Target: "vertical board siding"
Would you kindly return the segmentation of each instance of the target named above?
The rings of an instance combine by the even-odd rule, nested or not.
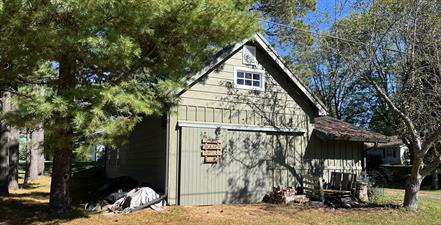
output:
[[[106,171],[106,175],[110,178],[122,176],[129,176],[139,181],[147,184],[159,192],[164,192],[165,176],[165,162],[166,131],[164,117],[147,117],[139,124],[136,127],[130,136],[128,144],[118,149],[113,150],[109,150],[108,155]]]
[[[299,92],[276,64],[258,48],[256,54],[258,65],[254,67],[265,71],[265,91],[260,92],[234,88],[234,66],[253,68],[242,64],[242,51],[238,51],[182,94],[179,106],[175,108],[172,116],[170,130],[171,141],[170,150],[170,161],[175,163],[171,165],[169,172],[169,204],[196,205],[261,201],[264,195],[277,185],[294,186],[301,185],[303,175],[316,173],[329,181],[331,171],[352,171],[358,173],[361,169],[361,157],[362,145],[359,143],[324,141],[316,137],[313,132],[313,119],[316,115],[315,109],[308,103],[303,94]],[[220,136],[224,141],[224,158],[217,164],[205,164],[201,155],[201,140],[203,136],[215,137],[215,129],[177,127],[177,120],[192,122],[223,123],[290,128],[296,127],[308,130],[305,134],[298,136],[257,132],[230,131],[222,130]]]
[[[260,112],[255,110],[247,109],[239,110],[241,109],[225,109],[206,106],[199,106],[181,105],[178,109],[178,119],[182,121],[207,122],[239,124],[248,125],[265,126],[288,127],[300,127],[304,128],[305,124],[298,123],[298,121],[307,121],[296,114],[296,111],[282,113],[278,112],[274,113],[270,112]]]
[[[246,132],[222,130],[219,137],[223,142],[223,155],[221,161],[216,164],[212,164],[204,163],[204,159],[201,155],[201,142],[202,138],[207,137],[212,138],[216,136],[215,129],[191,128],[181,128],[182,135],[181,150],[180,181],[181,179],[180,199],[179,203],[183,205],[198,205],[230,203],[243,203],[260,202],[266,193],[274,186],[282,185],[287,186],[293,186],[295,181],[289,178],[288,170],[284,167],[287,163],[286,157],[294,148],[285,144],[284,139],[293,139],[298,137],[283,135],[270,135],[258,132]],[[272,168],[268,167],[268,161],[274,161],[276,165],[271,165]],[[283,144],[277,144],[277,139]],[[270,147],[275,144],[275,147]]]
[[[341,142],[335,143],[319,140],[311,143],[303,153],[301,149],[296,147],[296,141],[304,138],[300,136],[251,132],[221,130],[218,138],[223,141],[223,155],[221,161],[216,164],[206,164],[201,154],[202,138],[216,138],[216,129],[183,127],[181,131],[182,136],[181,149],[180,175],[181,187],[179,196],[181,205],[201,205],[235,203],[245,203],[260,202],[264,196],[275,187],[280,185],[287,186],[300,186],[302,177],[306,174],[313,174],[324,178],[329,183],[331,172],[347,172],[360,174],[361,168],[356,166],[361,159],[354,159],[349,149],[358,149],[363,145],[352,142]],[[329,154],[329,158],[334,158],[341,166],[327,167],[325,161],[329,160],[320,153],[323,151],[336,154]],[[295,157],[304,154],[302,161],[296,165],[292,162]]]

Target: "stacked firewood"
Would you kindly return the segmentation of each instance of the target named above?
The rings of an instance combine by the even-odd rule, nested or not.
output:
[[[304,195],[296,195],[296,191],[294,187],[289,187],[280,186],[276,187],[273,187],[273,191],[270,193],[264,196],[263,201],[264,202],[275,204],[282,204],[301,203],[305,203],[309,202],[309,198]]]
[[[273,192],[274,200],[277,202],[285,202],[286,197],[292,196],[296,194],[296,192],[295,188],[291,187],[287,187],[279,186],[277,187],[273,187]]]
[[[269,196],[266,196],[266,201],[269,202],[277,204],[284,203],[288,203],[289,199],[296,194],[296,192],[295,188],[291,187],[277,186],[279,187],[273,187],[273,191],[271,192]]]

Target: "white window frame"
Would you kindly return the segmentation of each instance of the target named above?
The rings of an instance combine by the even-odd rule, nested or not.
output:
[[[261,91],[265,91],[265,71],[263,70],[256,69],[244,67],[234,67],[234,87],[237,88],[244,89]],[[237,73],[239,72],[259,74],[261,79],[260,80],[260,87],[250,86],[243,84],[237,84]]]

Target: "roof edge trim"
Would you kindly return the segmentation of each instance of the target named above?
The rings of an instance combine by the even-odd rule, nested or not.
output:
[[[263,35],[257,33],[253,36],[256,41],[274,61],[286,74],[306,97],[313,105],[317,108],[319,116],[324,116],[328,115],[326,108],[322,102],[306,87],[301,80],[294,75],[277,53],[263,36]],[[235,44],[231,51],[226,52],[215,58],[206,66],[201,70],[197,73],[184,82],[189,86],[194,85],[199,79],[208,73],[214,68],[234,53],[249,41],[253,39],[246,39],[241,42]],[[178,96],[184,93],[187,89],[183,88],[179,88],[176,92]]]

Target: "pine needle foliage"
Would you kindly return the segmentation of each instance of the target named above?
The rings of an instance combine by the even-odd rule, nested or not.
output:
[[[74,128],[75,139],[105,142],[112,145],[119,145],[124,137],[144,116],[161,114],[177,101],[172,92],[181,86],[180,79],[196,72],[213,53],[225,45],[251,36],[257,29],[256,14],[248,11],[252,1],[243,0],[211,1],[190,0],[182,1],[171,0],[127,1],[92,0],[59,1],[53,0],[17,1],[2,1],[0,9],[0,62],[2,66],[0,84],[4,90],[15,86],[20,110],[8,117],[10,122],[23,127],[37,124],[43,121],[53,144],[63,139],[54,134],[50,135],[61,124],[54,124],[51,118],[56,114],[72,118],[67,126]],[[74,87],[69,90],[59,91],[59,79],[60,61],[65,55],[73,61]]]

